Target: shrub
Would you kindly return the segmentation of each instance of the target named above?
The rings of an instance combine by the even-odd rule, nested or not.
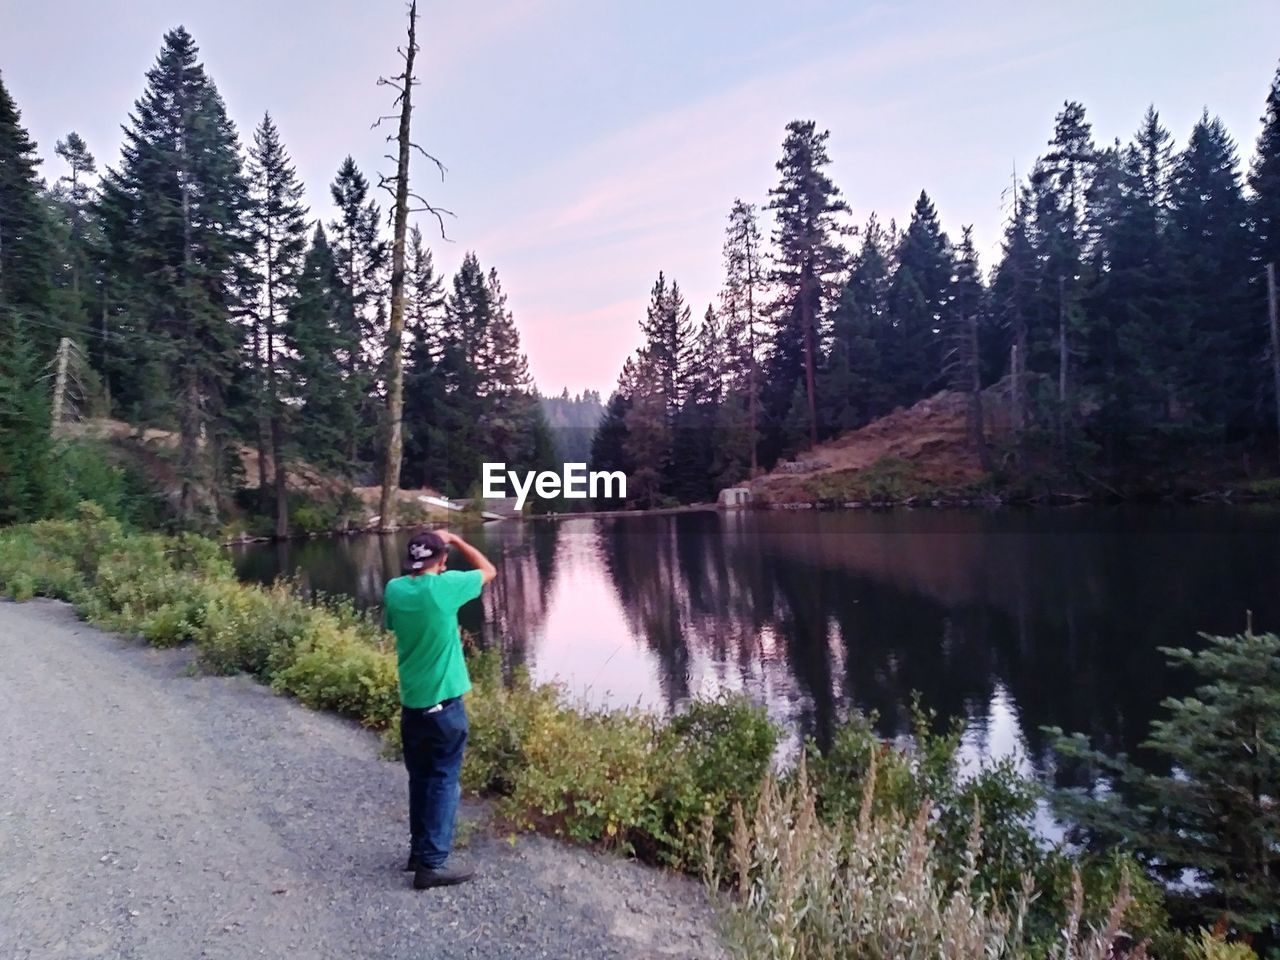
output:
[[[52,516],[74,516],[82,502],[91,501],[106,515],[136,526],[159,521],[161,513],[156,495],[140,472],[127,466],[104,442],[92,440],[73,440],[62,443],[56,451],[55,468],[62,481],[55,491],[50,505]]]
[[[1220,935],[1208,930],[1201,930],[1197,939],[1191,940],[1186,960],[1257,960],[1257,954],[1246,944],[1228,942]]]
[[[928,826],[933,814],[927,802],[912,816],[876,811],[876,766],[873,758],[863,781],[863,799],[855,819],[826,821],[817,814],[817,799],[802,762],[792,782],[781,787],[771,777],[765,781],[751,818],[736,806],[727,878],[713,867],[705,873],[713,894],[718,896],[726,879],[732,893],[721,898],[723,938],[730,954],[743,960],[831,958],[945,957],[949,960],[984,960],[990,958],[1070,957],[1074,960],[1104,960],[1112,955],[1131,898],[1127,886],[1121,886],[1102,924],[1092,928],[1083,923],[1083,888],[1077,877],[1069,911],[1060,920],[1057,942],[1050,950],[1029,941],[1025,921],[1034,890],[1029,880],[1025,880],[1011,909],[1004,909],[974,885],[981,856],[980,828],[976,823],[968,839],[966,868],[953,883],[945,879]],[[1141,944],[1128,957],[1146,956]],[[712,843],[709,823],[706,830],[708,847]]]
[[[24,533],[0,538],[0,592],[17,600],[26,600],[38,595],[69,600],[83,587],[83,581],[74,563],[68,558],[55,555],[39,546],[32,535]]]
[[[272,689],[292,694],[308,706],[331,710],[356,719],[369,727],[382,728],[391,723],[399,711],[398,679],[394,655],[370,647],[326,616],[316,615],[307,626],[307,633],[294,645],[292,662],[275,673],[271,680]]]
[[[312,501],[306,501],[291,509],[289,520],[290,526],[294,531],[305,534],[313,534],[327,532],[335,529],[338,517],[337,510]]]
[[[303,637],[318,614],[293,592],[287,584],[279,583],[267,589],[248,589],[238,584],[231,583],[210,592],[201,615],[201,628],[196,635],[202,664],[212,671],[220,673],[248,672],[262,678],[269,678],[292,662],[294,645]]]
[[[701,826],[705,817],[711,817],[716,841],[726,841],[732,826],[731,812],[735,805],[748,806],[769,769],[780,733],[768,719],[763,708],[742,696],[726,695],[714,700],[696,701],[662,727],[657,746],[661,773],[658,794],[662,812],[660,839],[669,849],[665,858],[677,866],[697,866],[701,851]]]
[[[620,711],[580,710],[534,700],[536,709],[520,748],[525,756],[514,792],[503,802],[503,812],[528,826],[540,826],[580,842],[601,841],[631,852],[634,840],[646,841],[660,832],[655,792],[657,757],[655,749],[655,718],[638,710]]]
[[[524,672],[519,672],[509,685],[504,684],[495,652],[487,651],[472,656],[470,663],[474,691],[467,703],[470,727],[467,752],[463,770],[463,784],[469,790],[509,797],[516,793],[528,764],[525,744],[560,706],[558,689],[550,685],[534,687]]]
[[[833,821],[856,818],[865,802],[871,802],[873,814],[910,816],[927,802],[931,811],[928,827],[941,875],[954,880],[968,868],[967,840],[979,818],[987,826],[981,833],[980,867],[974,879],[976,889],[1010,899],[1019,893],[1023,875],[1036,867],[1042,857],[1034,820],[1040,789],[1033,781],[1021,775],[1009,760],[988,763],[972,770],[962,769],[959,751],[964,727],[957,722],[940,734],[932,731],[937,719],[917,706],[914,710],[914,733],[909,744],[901,746],[881,741],[874,732],[875,716],[852,715],[834,734],[832,744],[824,754],[811,742],[806,751],[821,815]],[[876,769],[875,789],[868,799],[862,795],[869,770]]]

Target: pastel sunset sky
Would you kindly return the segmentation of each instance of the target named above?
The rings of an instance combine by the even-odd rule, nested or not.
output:
[[[1068,97],[1085,103],[1099,143],[1128,137],[1153,103],[1181,145],[1203,108],[1221,116],[1248,158],[1280,49],[1280,5],[1272,0],[1082,0],[1073,4],[976,0],[966,3],[721,0],[492,0],[476,3],[424,0],[420,3],[422,56],[414,137],[449,167],[444,183],[425,162],[415,165],[416,188],[456,214],[445,242],[422,220],[441,267],[450,275],[467,249],[499,271],[541,390],[610,389],[624,359],[635,346],[649,288],[660,269],[681,282],[697,317],[718,292],[723,221],[735,196],[764,204],[787,121],[810,117],[830,131],[831,172],[861,223],[871,211],[903,224],[920,189],[929,190],[951,235],[972,223],[987,267],[994,260],[1013,170],[1025,173],[1050,136],[1055,113]],[[374,118],[389,111],[390,98],[375,78],[396,68],[394,49],[403,39],[405,5],[399,0],[237,0],[32,3],[0,0],[0,71],[45,159],[46,178],[63,173],[52,144],[72,128],[85,137],[100,163],[115,163],[123,124],[168,28],[188,27],[246,142],[266,109],[273,114],[307,188],[313,215],[329,220],[328,183],[348,152],[368,175],[391,169]]]

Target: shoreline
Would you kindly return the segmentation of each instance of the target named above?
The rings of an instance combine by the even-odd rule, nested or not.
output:
[[[705,513],[734,514],[756,512],[801,511],[833,512],[850,511],[1001,509],[1060,509],[1083,506],[1245,506],[1280,502],[1280,492],[1255,492],[1229,488],[1198,493],[1137,494],[1130,496],[1110,494],[1049,493],[1032,496],[1012,496],[1007,494],[916,496],[894,499],[756,501],[739,507],[725,508],[711,502],[664,507],[517,515],[494,520],[475,520],[482,524],[510,522],[560,522],[581,519],[601,519]],[[282,538],[273,535],[243,536],[219,541],[221,546],[228,547],[364,536],[386,536],[421,527],[435,528],[449,525],[438,521],[400,524],[391,529],[357,527],[295,534]]]

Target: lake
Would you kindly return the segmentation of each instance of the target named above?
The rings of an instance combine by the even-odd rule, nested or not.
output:
[[[739,690],[761,702],[791,733],[824,739],[850,706],[878,712],[881,733],[891,737],[907,731],[912,694],[943,716],[969,721],[968,749],[985,756],[1014,755],[1039,774],[1050,762],[1043,725],[1083,731],[1108,750],[1134,750],[1165,696],[1190,692],[1191,679],[1166,667],[1160,645],[1196,646],[1199,632],[1240,632],[1251,610],[1256,630],[1280,630],[1280,507],[1085,507],[1057,509],[717,512],[494,523],[461,532],[496,561],[501,574],[482,600],[462,612],[463,625],[500,650],[507,667],[525,666],[536,680],[562,682],[570,696],[598,705],[640,704],[661,712],[676,709],[691,697]],[[232,551],[241,578],[267,582],[282,574],[296,576],[305,590],[351,595],[361,607],[379,605],[384,581],[398,573],[406,533],[239,546]]]

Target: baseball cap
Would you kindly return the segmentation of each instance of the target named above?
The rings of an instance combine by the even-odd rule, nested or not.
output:
[[[415,573],[436,565],[445,554],[447,550],[445,542],[439,535],[432,531],[422,531],[411,537],[407,544],[407,555],[404,568],[405,573]]]

